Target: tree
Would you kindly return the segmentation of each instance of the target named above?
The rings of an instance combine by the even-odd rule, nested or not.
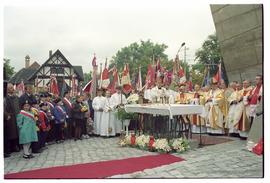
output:
[[[92,71],[89,72],[91,73],[84,73],[84,82],[83,80],[82,86],[85,86],[92,78]]]
[[[10,64],[10,59],[5,58],[3,59],[4,61],[4,67],[6,74],[6,79],[8,80],[13,76],[11,75],[15,74],[14,67],[13,68]]]
[[[214,64],[219,64],[222,59],[220,48],[216,34],[216,33],[213,34],[209,35],[207,39],[203,42],[202,46],[195,54],[197,59],[197,63],[192,67],[193,70],[198,72],[200,73],[204,73],[205,75],[205,67],[207,64],[211,64],[209,66],[210,73],[210,77],[212,77],[216,74],[218,67],[219,66]],[[227,80],[228,81],[224,66],[223,62],[222,64],[222,70],[224,74],[224,79],[227,84]]]
[[[113,56],[109,66],[109,68],[111,68],[115,65],[118,70],[118,71],[122,72],[124,66],[127,62],[129,64],[131,80],[133,75],[134,77],[138,71],[138,66],[141,65],[142,80],[144,82],[147,72],[148,65],[151,64],[153,65],[153,60],[158,58],[159,56],[161,63],[161,65],[167,69],[171,70],[173,65],[168,60],[168,56],[164,53],[165,49],[166,51],[167,45],[163,44],[154,43],[149,40],[145,41],[140,41],[140,43],[135,42],[126,47],[122,48],[117,52],[115,56]]]

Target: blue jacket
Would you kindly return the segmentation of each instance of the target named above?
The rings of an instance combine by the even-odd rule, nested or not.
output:
[[[65,123],[66,119],[66,113],[62,106],[58,106],[56,105],[53,109],[53,114],[55,118],[55,124],[58,124]],[[60,108],[62,109],[59,109]]]

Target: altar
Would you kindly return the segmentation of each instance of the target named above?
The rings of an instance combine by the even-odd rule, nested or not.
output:
[[[129,113],[133,113],[146,114],[150,115],[149,120],[144,120],[144,126],[148,125],[145,123],[150,123],[150,134],[155,136],[164,137],[169,138],[167,139],[175,138],[181,136],[186,136],[186,138],[192,137],[191,127],[191,123],[184,123],[183,118],[183,116],[197,114],[199,115],[203,113],[203,106],[199,105],[183,104],[129,104],[125,105],[125,111]],[[161,133],[157,133],[156,123],[160,123],[161,122],[165,123],[164,125],[165,129],[163,129]]]

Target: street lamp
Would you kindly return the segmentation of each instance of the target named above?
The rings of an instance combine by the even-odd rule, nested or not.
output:
[[[177,53],[177,55],[178,55],[182,47],[185,46],[185,42],[183,42],[180,47]]]

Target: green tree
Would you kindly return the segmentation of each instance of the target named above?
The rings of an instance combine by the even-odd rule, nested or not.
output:
[[[207,39],[203,42],[202,47],[198,50],[197,50],[195,54],[197,59],[197,62],[194,66],[193,64],[192,70],[194,70],[194,73],[204,73],[205,75],[205,68],[208,63],[209,65],[210,77],[212,77],[216,74],[218,67],[218,66],[214,64],[219,64],[222,58],[221,55],[220,46],[217,38],[216,33],[209,35]],[[222,69],[224,76],[224,78],[226,82],[228,81],[227,78],[226,73],[223,62],[222,64]],[[203,79],[199,79],[199,81],[204,79],[202,78]]]
[[[92,78],[92,71],[89,72],[91,73],[84,73],[84,80],[82,84],[84,87]]]
[[[135,42],[126,47],[122,48],[117,52],[115,56],[113,56],[109,66],[109,68],[111,68],[115,65],[118,70],[118,71],[122,72],[125,64],[127,63],[129,64],[130,72],[131,79],[138,71],[138,66],[141,65],[142,80],[144,81],[146,77],[148,65],[153,64],[153,60],[159,57],[161,62],[161,65],[166,68],[170,70],[172,69],[173,64],[168,61],[168,56],[164,53],[165,49],[166,51],[167,45],[163,44],[154,43],[149,40],[145,41],[140,41],[140,43]]]
[[[13,68],[10,64],[10,59],[5,58],[3,59],[4,61],[4,66],[6,74],[7,79],[6,77],[6,79],[8,80],[13,76],[11,75],[15,74],[14,67]]]

